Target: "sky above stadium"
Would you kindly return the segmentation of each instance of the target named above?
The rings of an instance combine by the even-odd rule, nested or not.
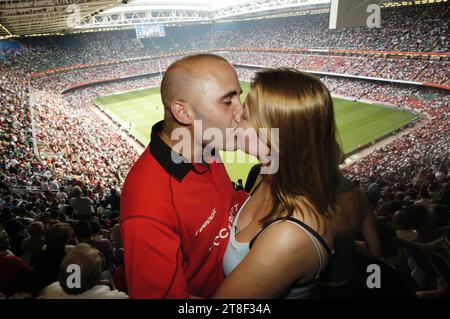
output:
[[[131,2],[134,4],[146,4],[157,3],[159,4],[164,3],[171,4],[169,3],[197,4],[212,5],[213,8],[219,8],[228,6],[240,3],[252,1],[253,0],[135,0]]]

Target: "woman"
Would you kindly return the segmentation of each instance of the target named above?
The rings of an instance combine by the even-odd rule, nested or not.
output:
[[[237,133],[239,148],[248,153],[257,156],[264,163],[265,159],[250,148],[252,141],[242,135],[243,130],[257,132],[259,141],[267,141],[263,146],[270,150],[270,155],[278,154],[278,166],[273,161],[262,165],[279,168],[270,174],[260,175],[248,198],[236,216],[230,234],[230,239],[224,258],[224,270],[227,277],[216,293],[214,298],[308,298],[313,282],[324,269],[331,257],[335,229],[337,192],[339,181],[339,165],[342,155],[337,138],[332,99],[328,90],[317,78],[292,69],[273,69],[257,73],[251,84],[251,89],[244,104],[244,113]],[[277,127],[279,139],[273,138],[277,134],[268,134]]]
[[[341,175],[340,183],[338,189],[337,203],[339,208],[339,217],[335,223],[334,253],[333,260],[329,264],[326,272],[321,278],[317,285],[321,299],[354,299],[362,296],[366,283],[361,280],[357,267],[357,263],[354,257],[355,251],[365,259],[373,261],[381,258],[381,249],[375,222],[375,218],[373,208],[365,192],[354,186],[352,182]],[[361,233],[364,241],[357,240]],[[366,273],[366,267],[362,270]]]

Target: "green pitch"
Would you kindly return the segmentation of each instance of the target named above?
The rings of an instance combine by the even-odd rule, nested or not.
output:
[[[334,100],[336,118],[345,154],[373,140],[405,125],[415,118],[414,114],[397,110],[393,110],[385,107],[335,98]],[[149,141],[151,126],[158,121],[163,120],[163,108],[160,96],[160,89],[158,87],[129,92],[100,98],[96,100],[97,105],[115,120],[127,129],[140,141],[146,145]],[[245,182],[249,169],[257,162],[255,158],[250,158],[240,152],[228,154],[223,154],[225,165],[232,180],[237,181],[240,177]],[[244,100],[249,88],[249,83],[241,82],[243,91],[242,100]]]

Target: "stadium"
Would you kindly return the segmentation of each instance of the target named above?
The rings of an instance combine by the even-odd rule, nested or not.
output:
[[[450,77],[448,25],[450,12],[447,0],[383,1],[359,1],[363,4],[377,3],[381,15],[379,27],[338,24],[349,20],[337,8],[334,0],[264,0],[222,1],[180,0],[176,1],[118,0],[8,0],[0,2],[0,180],[0,297],[33,299],[41,295],[44,288],[58,281],[64,257],[79,243],[87,243],[99,250],[104,257],[102,279],[116,293],[103,298],[131,296],[124,269],[124,250],[121,235],[121,191],[129,171],[149,144],[152,126],[165,118],[160,86],[167,68],[176,61],[195,54],[213,54],[225,58],[235,69],[243,91],[240,100],[244,101],[256,72],[270,68],[293,68],[312,75],[324,83],[332,95],[336,122],[345,159],[340,168],[346,178],[366,195],[371,205],[380,240],[381,258],[395,280],[378,291],[363,289],[366,298],[448,298],[450,251],[448,244],[449,224]],[[244,190],[251,169],[258,160],[245,154],[246,162],[225,161],[225,167],[236,190]],[[426,216],[417,217],[419,213],[408,213],[415,204],[426,208]],[[437,240],[440,251],[435,254],[423,247]],[[338,26],[330,27],[334,15]],[[355,241],[364,244],[364,236]],[[426,267],[416,260],[428,262]]]

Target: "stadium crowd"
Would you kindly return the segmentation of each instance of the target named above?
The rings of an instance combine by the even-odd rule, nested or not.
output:
[[[422,82],[429,82],[439,84],[443,84],[448,83],[450,76],[450,66],[448,62],[444,61],[435,61],[404,59],[395,59],[360,57],[349,57],[321,55],[278,53],[262,52],[238,51],[228,52],[222,54],[235,64],[253,65],[260,66],[293,67],[298,69],[319,72],[326,72],[350,75]]]
[[[316,14],[301,16],[238,22],[233,24],[213,26],[207,36],[200,33],[193,35],[194,42],[199,47],[237,48],[241,47],[262,48],[330,48],[364,50],[393,51],[427,52],[431,51],[442,52],[448,52],[449,44],[446,34],[448,29],[445,21],[449,20],[449,8],[445,4],[433,6],[409,6],[401,8],[395,8],[383,9],[381,13],[381,28],[369,29],[364,27],[347,29],[333,30],[329,29],[329,14]],[[196,43],[204,41],[203,45]]]
[[[143,77],[90,87],[64,95],[52,90],[34,89],[30,92],[24,75],[20,76],[14,68],[9,69],[2,64],[2,76],[0,91],[2,105],[0,117],[1,150],[0,195],[0,292],[3,297],[25,298],[38,297],[44,287],[55,284],[41,293],[43,297],[65,295],[64,290],[56,284],[64,258],[77,258],[77,253],[89,260],[93,252],[88,249],[72,250],[77,243],[88,243],[102,253],[103,259],[96,283],[79,296],[86,298],[125,298],[126,287],[121,266],[123,255],[118,228],[118,216],[121,183],[126,173],[139,154],[119,131],[126,131],[119,123],[105,122],[91,103],[93,98],[116,92],[152,86],[159,82],[160,78]],[[46,80],[49,88],[56,88],[59,79]],[[39,156],[33,152],[35,138]],[[85,267],[90,267],[98,261],[93,260]],[[71,75],[68,75],[66,84],[70,84]]]

